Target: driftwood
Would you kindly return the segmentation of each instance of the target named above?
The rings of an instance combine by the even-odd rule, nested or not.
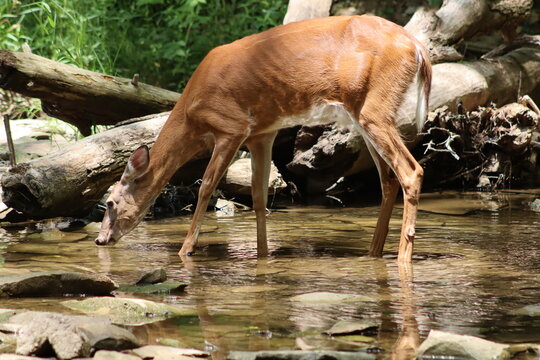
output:
[[[123,171],[126,163],[133,150],[142,144],[152,145],[168,115],[163,113],[143,121],[111,129],[96,135],[88,137],[72,144],[54,154],[15,166],[6,174],[2,176],[3,201],[6,205],[10,206],[32,218],[46,218],[58,216],[85,216],[100,199],[112,183],[118,179]]]
[[[137,76],[132,79],[121,78],[97,73],[60,63],[27,52],[14,52],[7,50],[0,50],[0,87],[7,90],[11,90],[27,96],[41,98],[43,109],[46,113],[76,126],[84,136],[90,135],[92,125],[112,125],[123,120],[171,110],[181,94],[138,82]]]
[[[497,109],[494,105],[468,112],[460,108],[457,112],[450,112],[445,108],[439,109],[426,124],[426,133],[424,138],[425,154],[420,163],[426,163],[426,178],[431,185],[439,186],[447,184],[457,183],[471,187],[477,187],[486,190],[492,190],[503,187],[508,187],[520,171],[530,172],[536,168],[536,163],[530,161],[530,147],[534,134],[540,123],[540,112],[529,97],[520,103],[512,103]],[[439,163],[444,162],[445,167],[429,166],[429,162],[435,162]]]

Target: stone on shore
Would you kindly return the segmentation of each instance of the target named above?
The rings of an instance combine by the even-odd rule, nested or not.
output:
[[[0,325],[1,330],[13,332],[16,337],[16,353],[20,355],[46,357],[55,357],[59,359],[71,359],[79,357],[90,357],[93,351],[101,349],[114,350],[122,350],[134,348],[140,345],[134,335],[125,329],[111,324],[106,317],[94,317],[67,315],[56,313],[28,311],[13,316]]]

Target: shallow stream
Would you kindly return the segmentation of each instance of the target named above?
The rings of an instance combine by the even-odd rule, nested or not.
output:
[[[230,350],[303,349],[365,350],[380,353],[379,358],[408,357],[407,349],[425,338],[431,329],[474,335],[501,342],[540,342],[540,317],[512,315],[513,310],[540,302],[540,214],[530,210],[528,203],[539,197],[540,191],[516,193],[480,194],[430,194],[422,198],[423,211],[419,213],[413,266],[398,266],[395,260],[400,227],[401,209],[395,209],[383,259],[369,258],[367,254],[379,206],[335,208],[293,206],[274,211],[268,218],[270,258],[257,261],[254,213],[241,212],[231,216],[218,216],[210,211],[206,216],[197,253],[188,264],[181,262],[177,254],[191,218],[185,217],[143,223],[113,247],[97,247],[93,242],[98,230],[98,223],[72,233],[58,232],[53,223],[19,229],[3,229],[0,244],[0,275],[47,270],[88,271],[106,274],[121,285],[135,282],[143,269],[166,268],[169,279],[189,283],[184,294],[141,295],[123,294],[195,308],[198,315],[155,323],[134,329],[135,334],[143,341],[207,349],[218,359]],[[320,333],[341,320],[359,320],[378,323],[379,333],[366,337],[333,338]],[[0,307],[69,312],[56,297],[27,299],[0,300]],[[321,293],[316,301],[294,296],[316,292]]]

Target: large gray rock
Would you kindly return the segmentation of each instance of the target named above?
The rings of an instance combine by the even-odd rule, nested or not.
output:
[[[518,353],[530,351],[538,353],[539,349],[538,345],[526,344],[513,344],[513,345],[497,343],[473,336],[461,335],[435,330],[431,330],[427,338],[418,349],[416,353],[416,357],[442,356],[447,357],[465,358],[475,360],[499,360],[510,359]]]
[[[20,355],[30,355],[43,357],[52,356],[62,359],[70,359],[78,357],[88,357],[95,351],[100,349],[117,350],[131,349],[140,345],[132,333],[120,327],[111,324],[107,318],[101,317],[74,316],[55,313],[27,311],[13,316],[6,322],[0,324],[0,330],[11,331],[16,334],[16,353]]]
[[[0,277],[0,297],[32,297],[78,295],[108,295],[118,287],[113,281],[104,275],[88,273],[66,272],[55,271],[51,272],[34,272]]]
[[[290,350],[281,350],[277,351],[262,351],[256,352],[234,351],[229,353],[226,360],[375,360],[375,355],[362,352],[352,352],[330,351],[312,351]]]

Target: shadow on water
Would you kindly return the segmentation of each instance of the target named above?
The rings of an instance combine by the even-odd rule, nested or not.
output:
[[[394,213],[383,259],[367,258],[367,252],[376,221],[377,207],[331,209],[314,207],[294,207],[270,214],[268,221],[271,257],[257,261],[256,254],[254,215],[249,212],[239,213],[232,217],[217,217],[210,212],[204,224],[197,253],[185,263],[176,256],[183,236],[187,231],[190,218],[179,218],[143,223],[113,247],[97,247],[92,243],[98,229],[96,223],[72,234],[59,232],[51,225],[40,229],[4,230],[0,246],[2,274],[47,270],[93,271],[106,274],[121,284],[133,283],[144,269],[166,267],[169,279],[189,283],[185,294],[143,295],[147,299],[189,306],[197,310],[198,317],[184,317],[151,324],[132,330],[142,341],[200,348],[212,351],[215,359],[222,359],[229,350],[306,349],[360,350],[376,353],[381,358],[408,359],[429,330],[435,329],[479,336],[502,342],[540,342],[540,318],[512,315],[511,311],[526,305],[538,304],[540,297],[540,252],[539,244],[540,214],[527,210],[526,203],[538,195],[519,194],[502,196],[496,200],[505,204],[486,211],[469,211],[473,206],[470,195],[458,194],[452,198],[465,200],[466,216],[438,214],[433,208],[444,207],[445,197],[427,212],[419,214],[414,261],[411,266],[399,266],[395,260],[400,227],[399,210]],[[376,334],[349,336],[329,336],[322,333],[341,320],[374,322],[379,325]],[[2,300],[2,307],[68,312],[59,303],[63,298]]]

